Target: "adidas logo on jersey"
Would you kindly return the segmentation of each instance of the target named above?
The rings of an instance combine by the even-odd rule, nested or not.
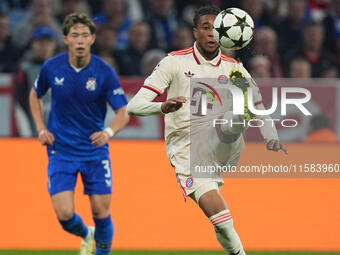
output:
[[[195,73],[191,73],[190,69],[188,72],[184,72],[185,75],[190,78],[195,75],[193,74]]]
[[[64,85],[64,77],[60,78],[60,79],[57,77],[55,77],[55,85],[59,85],[58,86]]]

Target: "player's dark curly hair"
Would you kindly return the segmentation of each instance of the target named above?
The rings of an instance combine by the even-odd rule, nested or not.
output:
[[[199,18],[204,15],[208,15],[210,14],[217,15],[220,11],[220,9],[218,7],[210,5],[205,5],[207,6],[203,6],[196,10],[195,13],[193,20],[194,27],[197,27]]]
[[[67,36],[72,26],[79,23],[86,25],[89,29],[92,35],[93,34],[96,32],[96,27],[92,20],[86,14],[82,14],[72,13],[68,15],[65,18],[63,22],[62,29],[64,35]]]

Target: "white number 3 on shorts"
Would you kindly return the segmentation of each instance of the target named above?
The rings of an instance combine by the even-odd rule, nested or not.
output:
[[[109,160],[102,160],[103,167],[106,171],[105,178],[110,178],[111,176],[111,172],[110,167]]]

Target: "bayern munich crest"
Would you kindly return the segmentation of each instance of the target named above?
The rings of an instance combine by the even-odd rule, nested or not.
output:
[[[186,186],[187,188],[191,188],[193,185],[193,179],[194,178],[190,177],[186,180]]]
[[[227,84],[228,82],[228,77],[225,75],[220,75],[218,78],[218,83],[223,84]]]
[[[94,78],[89,78],[87,82],[86,83],[86,89],[90,91],[94,91],[96,88],[96,79]]]

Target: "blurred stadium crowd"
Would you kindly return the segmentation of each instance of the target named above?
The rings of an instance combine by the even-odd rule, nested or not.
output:
[[[192,20],[195,9],[206,4],[212,4],[221,8],[238,7],[243,9],[251,15],[255,23],[255,37],[246,48],[236,52],[225,51],[226,54],[240,60],[255,78],[335,78],[339,77],[340,57],[340,0],[185,0],[60,0],[0,0],[0,73],[14,73],[16,78],[14,93],[15,100],[21,107],[23,112],[29,115],[28,94],[43,62],[47,59],[65,50],[61,28],[64,17],[71,12],[83,12],[92,16],[97,26],[97,39],[92,51],[114,67],[119,76],[137,76],[144,77],[150,74],[157,63],[169,52],[191,46],[194,41],[192,34]]]
[[[55,54],[65,50],[61,30],[61,25],[64,17],[71,12],[85,12],[92,16],[98,27],[96,43],[92,50],[116,69],[118,74],[125,76],[144,76],[149,74],[156,62],[170,51],[188,47],[193,44],[192,27],[192,17],[196,8],[207,3],[211,3],[223,9],[230,7],[239,7],[245,10],[253,17],[256,26],[255,37],[251,44],[247,48],[237,52],[235,57],[240,59],[249,69],[255,77],[339,77],[340,0],[242,0],[238,1],[216,0],[207,1],[193,0],[79,0],[0,0],[0,72],[17,72],[23,68],[23,64],[35,58],[36,62],[41,62]],[[227,55],[234,55],[231,51]]]

